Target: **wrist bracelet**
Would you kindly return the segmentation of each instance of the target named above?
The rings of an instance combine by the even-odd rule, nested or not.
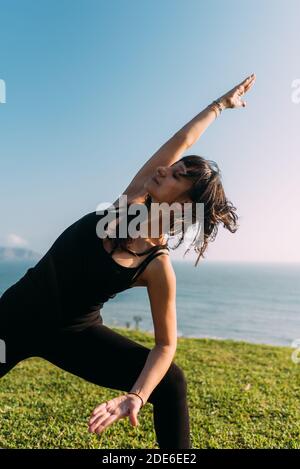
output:
[[[219,114],[216,113],[217,117],[220,115],[223,109],[221,103],[219,101],[215,100],[212,103],[213,106],[216,106],[219,112]]]
[[[142,407],[141,405],[142,408],[144,406],[144,402],[141,396],[138,394],[134,392],[129,392],[126,394],[132,394],[137,396],[141,399],[142,403]]]

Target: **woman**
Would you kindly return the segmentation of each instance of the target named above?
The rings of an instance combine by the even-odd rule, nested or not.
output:
[[[88,427],[90,432],[100,433],[115,421],[128,416],[132,425],[138,425],[138,412],[147,401],[153,405],[155,431],[159,447],[163,449],[191,448],[187,394],[187,384],[184,373],[173,361],[177,345],[176,322],[176,279],[168,253],[168,247],[162,229],[157,237],[119,238],[100,238],[97,234],[97,225],[103,215],[92,211],[75,222],[60,235],[42,259],[17,282],[5,291],[0,300],[0,338],[6,342],[6,362],[0,364],[0,377],[4,375],[23,359],[32,356],[42,357],[65,370],[100,386],[124,391],[125,393],[97,406],[92,413]],[[223,109],[246,106],[241,98],[255,83],[254,73],[220,98],[208,106],[170,139],[147,161],[123,193],[129,204],[140,203],[150,208],[153,202],[204,204],[204,238],[199,250],[199,257],[203,255],[208,243],[215,237],[219,223],[232,232],[237,229],[235,207],[226,199],[217,165],[198,156],[192,155],[181,158],[186,149],[192,146]],[[147,286],[154,326],[155,346],[151,350],[115,332],[103,324],[100,312],[103,304],[118,293],[134,286]]]

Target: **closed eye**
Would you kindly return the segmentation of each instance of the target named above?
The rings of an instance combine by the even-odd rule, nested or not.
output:
[[[176,173],[173,173],[173,177],[178,180],[179,180],[179,177],[178,172],[174,172]]]
[[[185,175],[185,173],[181,173],[175,172],[174,174],[173,172],[173,177],[178,180],[180,179],[180,177]]]
[[[186,174],[187,173],[180,170],[182,169],[178,168],[176,168],[178,169],[173,172],[173,177],[178,180],[180,179],[180,176],[185,176]]]

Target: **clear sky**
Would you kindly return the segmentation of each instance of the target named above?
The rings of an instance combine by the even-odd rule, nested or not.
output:
[[[0,104],[0,245],[26,246],[43,254],[66,227],[104,201],[113,202],[125,188],[139,168],[164,142],[212,101],[255,71],[257,78],[256,83],[246,98],[246,109],[226,110],[185,154],[197,154],[216,161],[221,169],[227,197],[237,206],[240,217],[240,229],[235,235],[220,227],[219,234],[206,253],[206,260],[279,261],[300,262],[299,234],[300,170],[300,105],[292,101],[292,81],[300,78],[300,4],[299,0],[210,1],[182,0],[124,1],[80,0],[0,0],[0,78],[6,82],[6,104]],[[180,250],[174,258],[183,257]],[[196,255],[189,255],[188,259],[194,260]]]

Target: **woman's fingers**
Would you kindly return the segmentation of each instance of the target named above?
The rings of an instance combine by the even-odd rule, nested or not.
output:
[[[117,420],[118,420],[118,416],[116,414],[112,414],[114,415],[111,415],[106,419],[98,424],[97,425],[94,431],[97,433],[99,433],[106,429],[107,427]]]
[[[245,93],[253,84],[255,80],[255,74],[252,74],[240,83],[236,88],[237,90],[241,90]]]
[[[255,78],[252,80],[251,81],[247,86],[247,91],[252,87],[255,82],[256,79]]]
[[[120,414],[119,410],[119,406],[122,401],[123,400],[118,397],[96,407],[92,413],[88,423],[89,428],[89,432],[93,432],[107,420],[114,416],[113,422],[115,420],[116,416]]]
[[[100,411],[106,408],[107,404],[107,402],[104,403],[98,406],[93,410],[92,415],[94,415],[98,413]]]
[[[256,78],[255,74],[251,79],[246,85],[247,90],[252,87],[255,82]]]
[[[114,415],[110,412],[106,412],[105,414],[102,414],[97,417],[89,426],[89,431],[91,432],[95,431],[96,428],[104,421],[112,415]]]
[[[249,76],[244,80],[242,81],[240,85],[245,86],[249,84],[255,77],[255,74],[253,74]]]
[[[99,433],[99,431],[101,431],[109,425],[120,418],[121,417],[121,413],[120,413],[117,408],[115,411],[107,412],[98,416],[89,427],[89,432],[94,432]]]
[[[250,81],[246,83],[244,89],[245,87],[245,91],[247,91],[252,87],[254,83],[256,78],[254,76]]]
[[[236,92],[237,93],[239,98],[247,92],[249,91],[249,90],[253,85],[255,81],[255,76],[251,76],[247,78],[244,85],[242,84],[237,87]],[[246,107],[246,103],[242,101],[241,102],[242,107]]]
[[[122,396],[111,400],[104,404],[97,406],[94,410],[89,420],[88,427],[89,432],[92,433],[92,432],[99,433],[102,431],[114,422],[124,417],[129,416],[131,417],[131,424],[137,424],[137,403],[132,401],[132,398],[127,396]]]
[[[100,416],[104,414],[109,410],[108,405],[108,403],[105,403],[101,405],[96,407],[92,413],[89,420],[89,424],[93,423],[94,420]]]
[[[99,416],[90,426],[90,431],[93,432],[104,422],[109,418],[113,416],[117,417],[116,416],[116,414],[110,412],[106,412],[105,414]]]
[[[105,409],[101,411],[100,411],[96,414],[92,416],[89,420],[89,425],[92,425],[95,421],[95,420],[99,419],[99,418],[107,413],[107,410]]]

